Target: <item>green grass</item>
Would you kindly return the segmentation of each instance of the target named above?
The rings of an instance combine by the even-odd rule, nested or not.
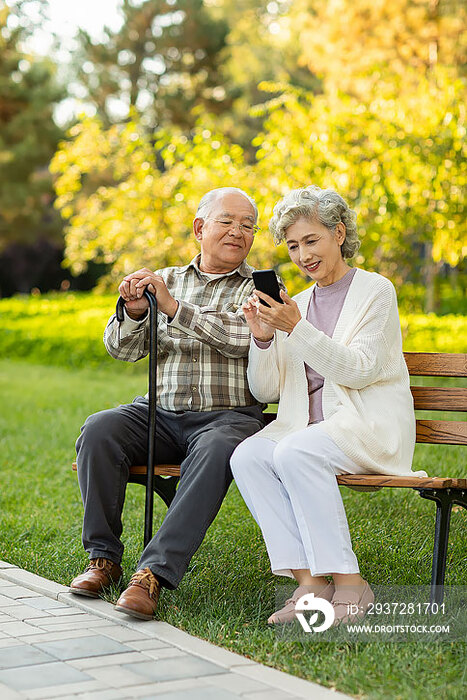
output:
[[[190,633],[274,667],[360,698],[465,698],[466,664],[465,646],[462,642],[389,644],[384,642],[328,644],[286,640],[265,624],[274,606],[276,579],[271,573],[263,541],[235,486],[231,487],[219,514],[177,591],[162,593],[158,617]],[[66,585],[82,569],[86,559],[80,540],[82,508],[76,476],[70,469],[74,456],[74,441],[87,414],[129,400],[146,390],[146,376],[125,374],[122,363],[114,363],[113,370],[75,370],[2,360],[0,364],[0,388],[2,399],[0,414],[0,558]],[[355,549],[364,576],[372,583],[421,585],[430,582],[434,505],[411,491],[387,489],[375,494],[361,494],[342,489]],[[136,567],[142,543],[144,489],[135,485],[129,485],[124,514],[125,582]],[[431,474],[456,476],[465,475],[465,448],[418,445],[416,451],[415,465]],[[447,571],[447,584],[467,585],[466,510],[453,513]],[[161,522],[166,508],[156,498],[155,520]]]

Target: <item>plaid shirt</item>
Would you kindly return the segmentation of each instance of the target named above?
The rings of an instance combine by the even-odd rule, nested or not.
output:
[[[240,305],[253,291],[252,269],[245,261],[233,272],[211,278],[199,271],[199,254],[187,266],[165,268],[157,272],[164,280],[170,292],[179,303],[176,314],[171,320],[162,312],[158,312],[158,359],[157,386],[158,406],[170,411],[188,410],[195,411],[219,410],[258,404],[248,387],[246,374],[250,341],[250,332]],[[133,321],[124,311],[125,319],[120,324],[114,315],[110,318],[104,333],[104,343],[109,354],[116,359],[133,362],[145,357],[149,351],[149,316]]]

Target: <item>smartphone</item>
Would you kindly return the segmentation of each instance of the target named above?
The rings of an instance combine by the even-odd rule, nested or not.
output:
[[[284,303],[280,296],[280,289],[276,274],[271,268],[266,270],[260,270],[252,272],[253,279],[255,284],[255,288],[267,294],[276,301],[280,303]],[[261,303],[269,307],[270,305],[261,299]]]

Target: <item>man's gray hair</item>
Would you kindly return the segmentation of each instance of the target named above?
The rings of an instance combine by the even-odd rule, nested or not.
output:
[[[240,188],[234,187],[222,187],[213,189],[205,194],[200,201],[196,214],[196,218],[207,218],[209,215],[215,202],[220,198],[227,194],[235,192],[244,196],[251,204],[254,210],[255,223],[257,222],[258,214],[257,206],[253,198]]]
[[[307,187],[292,190],[283,197],[275,206],[273,210],[273,216],[269,223],[270,230],[277,245],[284,240],[287,228],[300,218],[317,221],[333,232],[340,221],[346,226],[346,237],[341,247],[342,255],[344,259],[352,258],[357,252],[360,246],[360,241],[358,237],[356,222],[356,213],[337,192],[331,189],[322,189],[314,184]]]

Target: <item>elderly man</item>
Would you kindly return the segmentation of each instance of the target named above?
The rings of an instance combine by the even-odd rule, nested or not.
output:
[[[194,234],[202,250],[187,266],[166,268],[154,273],[144,268],[125,277],[118,289],[125,302],[124,319],[120,324],[113,315],[105,329],[104,341],[108,352],[117,359],[135,362],[148,354],[148,301],[143,295],[145,287],[156,294],[158,305],[158,390],[156,456],[161,463],[181,463],[181,475],[177,492],[157,533],[143,551],[136,571],[117,603],[116,609],[140,619],[151,619],[156,608],[161,587],[176,588],[217,513],[231,481],[229,459],[236,446],[263,427],[262,409],[249,391],[245,372],[251,335],[240,306],[253,290],[251,269],[245,262],[256,230],[257,208],[252,199],[239,188],[228,187],[210,191],[201,199],[193,226]],[[83,544],[91,560],[86,570],[72,581],[69,591],[94,598],[113,581],[118,581],[122,573],[121,517],[130,465],[146,462],[148,398],[137,397],[133,403],[97,413],[87,419],[77,442],[78,477],[84,506]]]

